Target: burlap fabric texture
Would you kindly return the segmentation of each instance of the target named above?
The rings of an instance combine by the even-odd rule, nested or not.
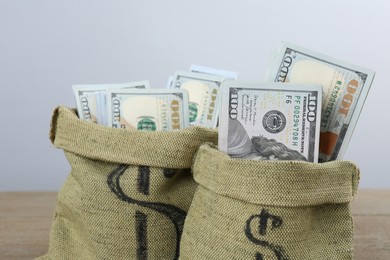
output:
[[[51,128],[51,140],[56,148],[63,149],[71,167],[71,172],[59,192],[51,230],[48,253],[39,259],[116,259],[178,259],[180,239],[187,211],[190,205],[196,185],[190,170],[194,155],[201,144],[205,142],[217,142],[217,132],[203,128],[195,127],[169,132],[149,132],[111,128],[97,125],[80,120],[74,110],[64,107],[60,107],[54,110]]]
[[[357,189],[359,176],[359,171],[354,163],[346,161],[335,161],[321,164],[293,161],[260,161],[233,159],[208,144],[201,146],[196,156],[193,167],[194,178],[199,184],[185,222],[180,249],[180,260],[192,259],[221,259],[288,260],[352,259],[353,222],[350,209],[350,203]]]

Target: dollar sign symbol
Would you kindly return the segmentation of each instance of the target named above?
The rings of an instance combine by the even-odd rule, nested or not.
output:
[[[274,255],[276,256],[278,260],[288,260],[289,258],[281,246],[272,244],[267,241],[256,238],[252,231],[252,227],[251,223],[256,220],[260,221],[257,231],[260,236],[265,236],[267,233],[268,222],[271,221],[271,229],[277,228],[281,226],[283,222],[282,218],[278,216],[270,214],[266,209],[262,209],[260,213],[255,215],[250,216],[246,222],[245,230],[245,234],[250,241],[256,244],[269,249],[273,251]],[[256,260],[263,260],[263,255],[258,252],[254,255]]]
[[[150,202],[137,200],[125,194],[120,184],[120,179],[121,177],[129,166],[123,164],[118,167],[108,175],[107,183],[112,192],[120,199],[130,204],[138,205],[158,212],[166,216],[174,225],[176,234],[176,247],[174,259],[175,260],[179,258],[179,248],[181,235],[183,230],[184,222],[187,213],[183,210],[173,205],[155,202]],[[144,213],[137,211],[135,216],[136,220],[136,227],[138,247],[137,248],[137,260],[147,260],[147,254],[146,225],[147,217]],[[150,169],[146,166],[139,166],[138,171],[138,180],[137,190],[145,195],[149,195]],[[164,169],[163,173],[166,178],[171,178],[174,174],[174,170],[170,169]]]

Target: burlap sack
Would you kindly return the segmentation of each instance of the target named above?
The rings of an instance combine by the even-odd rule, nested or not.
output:
[[[209,145],[202,145],[196,157],[193,167],[194,178],[199,184],[185,222],[180,249],[180,259],[200,259],[204,260],[227,259],[286,260],[352,259],[353,224],[349,204],[356,192],[359,176],[359,170],[353,163],[346,161],[336,161],[320,164],[292,161],[257,161],[233,159]]]
[[[50,238],[48,254],[39,259],[116,259],[178,259],[179,244],[185,218],[196,187],[190,169],[195,152],[203,142],[217,142],[217,132],[198,127],[168,132],[147,132],[108,128],[80,120],[73,109],[61,107],[55,110],[52,121],[51,139],[56,148],[63,149],[71,167],[71,172],[59,193]]]

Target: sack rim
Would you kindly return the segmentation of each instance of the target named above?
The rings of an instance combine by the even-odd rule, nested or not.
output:
[[[198,126],[193,126],[183,129],[171,131],[158,131],[152,132],[112,128],[105,126],[99,125],[79,119],[76,110],[63,106],[59,106],[54,109],[51,121],[49,137],[53,145],[57,148],[86,157],[87,158],[122,164],[142,165],[155,167],[176,168],[191,168],[193,157],[199,147],[203,143],[208,142],[217,143],[217,132],[216,130]]]
[[[312,206],[330,203],[348,203],[352,201],[358,186],[360,175],[360,170],[353,161],[340,160],[323,163],[315,163],[299,161],[258,161],[232,158],[225,153],[218,150],[214,144],[204,144],[199,149],[194,160],[193,173],[195,181],[200,185],[217,194],[257,204],[291,207],[308,206]]]

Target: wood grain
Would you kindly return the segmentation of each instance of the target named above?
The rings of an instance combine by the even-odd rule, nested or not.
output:
[[[354,259],[359,260],[363,260],[367,259],[374,260],[386,260],[390,259],[390,190],[359,190],[352,204],[352,209],[354,220]]]
[[[53,192],[0,192],[0,259],[15,260],[31,259],[43,255],[47,252],[50,228],[56,200],[57,193]],[[359,190],[352,204],[352,210],[354,218],[355,233],[354,244],[354,259],[357,260],[373,259],[378,260],[385,260],[390,259],[390,190]]]
[[[0,193],[0,259],[15,260],[31,259],[46,254],[48,247],[49,233],[56,200],[57,193],[41,192],[8,192],[6,193]]]

